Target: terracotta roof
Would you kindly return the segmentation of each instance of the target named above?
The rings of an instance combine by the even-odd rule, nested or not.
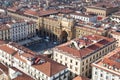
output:
[[[58,50],[61,50],[68,53],[68,54],[72,54],[72,55],[77,57],[82,58],[88,55],[98,49],[99,49],[107,44],[116,41],[112,38],[107,38],[102,36],[94,35],[90,35],[88,36],[82,37],[86,39],[84,41],[81,37],[81,39],[76,39],[72,41],[76,41],[77,46],[78,45],[86,46],[78,50],[76,47],[71,47],[71,42],[67,42],[67,44],[62,46],[61,45],[56,47]],[[79,44],[78,43],[79,41]]]
[[[11,69],[16,70],[14,71],[22,73],[22,75],[19,75],[15,78],[11,80],[36,80],[32,78],[26,74],[16,68],[12,67]]]
[[[0,69],[2,69],[0,70],[0,74],[2,74],[4,72],[5,73],[8,74],[8,67],[5,66],[5,65],[2,64],[2,63],[0,63]],[[1,70],[3,70],[1,71]],[[2,71],[4,71],[2,72]]]
[[[120,67],[120,47],[118,48],[117,48],[103,57],[103,58],[92,64],[92,66],[94,66],[103,70],[107,72],[109,72],[116,75],[120,76],[120,74],[117,73],[120,73],[116,70],[115,69],[116,67],[119,71]],[[114,68],[108,68],[108,66],[110,66]],[[105,66],[106,64],[107,66]]]
[[[105,9],[110,8],[117,7],[117,5],[114,5],[109,2],[103,2],[105,3],[102,2],[91,6],[88,7],[98,8],[101,9]]]
[[[57,14],[59,12],[56,10],[43,10],[37,11],[29,9],[25,11],[24,14],[32,16],[44,16],[53,14]]]
[[[7,44],[9,42],[1,40],[0,41],[0,45]]]
[[[38,65],[31,65],[34,67],[44,73],[48,76],[50,77],[59,72],[66,69],[66,67],[54,61],[53,60],[46,57],[42,55],[38,55],[40,56],[36,56],[41,58],[44,59],[45,59],[45,63]]]
[[[62,9],[58,11],[61,13],[68,14],[74,12],[74,10],[68,9]]]
[[[61,71],[66,69],[66,67],[54,61],[53,60],[46,57],[42,55],[37,56],[35,55],[36,53],[20,45],[16,43],[11,42],[8,44],[2,45],[1,44],[0,49],[8,53],[9,54],[11,54],[16,58],[25,63],[27,63],[28,56],[29,57],[31,57],[35,59],[38,58],[46,60],[45,61],[45,62],[41,64],[37,64],[35,63],[30,66],[32,66],[39,70],[45,74],[49,76],[51,76],[55,74],[60,72]],[[16,51],[8,46],[6,45],[10,45],[19,49],[23,51],[24,52],[20,54],[17,49]],[[27,59],[24,59],[25,58]]]
[[[0,50],[3,50],[4,52],[8,52],[7,53],[12,55],[12,54],[16,52],[15,50],[11,48],[6,45],[1,45],[0,48]]]
[[[7,10],[14,12],[15,12],[19,9],[16,7],[10,7],[12,8],[7,8]]]
[[[44,10],[39,12],[39,16],[44,16],[53,14],[57,14],[59,12],[56,10]]]
[[[26,10],[25,10],[24,14],[32,16],[38,16],[38,13],[37,12],[30,9]]]
[[[76,77],[72,80],[90,80],[90,79],[85,77],[79,76]]]
[[[116,68],[119,68],[120,70],[120,47],[111,52],[107,55],[106,55],[102,61],[102,63],[106,64],[110,66],[112,66]]]

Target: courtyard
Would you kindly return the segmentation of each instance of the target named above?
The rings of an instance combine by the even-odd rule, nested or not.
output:
[[[42,41],[37,43],[26,46],[24,46],[30,49],[35,52],[39,53],[43,53],[43,52],[52,48],[58,45],[58,42],[56,41],[52,41],[48,38],[50,37],[44,37],[46,38],[42,38]]]

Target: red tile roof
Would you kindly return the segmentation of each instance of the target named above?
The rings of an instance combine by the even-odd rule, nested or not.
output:
[[[36,80],[34,79],[21,71],[16,68],[12,67],[11,69],[16,70],[14,71],[19,72],[23,74],[17,76],[16,78],[12,79],[13,80]]]
[[[24,14],[27,15],[34,16],[38,16],[38,12],[36,11],[30,10],[32,9],[29,9],[25,10]]]
[[[0,50],[1,50],[7,53],[12,55],[12,54],[16,52],[15,50],[11,48],[6,45],[2,45],[0,46]]]
[[[66,67],[48,58],[42,55],[37,56],[43,59],[45,59],[45,63],[38,65],[34,65],[32,66],[44,73],[48,76],[50,77],[54,75],[55,74],[56,74],[61,71],[66,69]]]
[[[13,55],[11,54],[15,53],[13,56],[21,61],[25,63],[27,63],[27,59],[29,57],[36,58],[34,59],[38,58],[42,59],[46,62],[39,64],[35,64],[35,63],[30,66],[34,67],[42,72],[48,76],[50,76],[50,77],[57,73],[58,73],[63,70],[68,69],[66,67],[54,61],[53,60],[46,57],[42,55],[37,56],[35,55],[36,53],[30,50],[15,43],[10,43],[6,45],[2,45],[0,46],[0,50],[2,50],[6,52],[8,52],[6,53]],[[7,45],[10,45],[19,49],[25,52],[21,53],[23,54],[19,54],[18,50],[15,50],[11,48],[8,46]],[[24,59],[25,57],[26,59]]]
[[[15,12],[19,9],[16,7],[12,7],[10,8],[6,8],[10,11]]]
[[[57,14],[59,12],[56,10],[43,10],[37,11],[29,9],[24,12],[25,15],[36,16],[45,16],[53,14]]]
[[[104,56],[103,58],[92,64],[92,66],[99,68],[107,72],[120,76],[119,72],[116,70],[115,69],[116,67],[119,71],[120,67],[120,47],[118,48],[117,48],[113,51]],[[110,66],[114,68],[109,68],[108,66]],[[107,66],[105,66],[106,64]]]
[[[58,11],[61,13],[68,14],[74,12],[74,10],[68,9],[62,9]]]
[[[2,64],[2,63],[0,63],[0,68],[2,71],[0,71],[0,74],[2,74],[4,72],[5,73],[8,74],[8,67],[5,66],[5,65]],[[2,71],[4,71],[2,72]]]
[[[110,66],[112,66],[116,68],[119,68],[120,70],[120,47],[111,52],[107,55],[106,55],[102,61],[102,63],[106,64]]]
[[[61,50],[68,53],[68,54],[72,54],[72,55],[77,57],[82,58],[88,55],[96,50],[101,48],[102,47],[107,44],[116,41],[112,38],[107,38],[102,36],[94,35],[95,36],[90,35],[85,37],[87,39],[83,41],[84,40],[79,39],[75,39],[76,42],[78,42],[83,45],[84,43],[85,45],[85,47],[78,50],[76,47],[71,47],[70,44],[71,46],[71,42],[69,42],[65,45],[61,46],[62,45],[55,47],[59,50]]]
[[[1,40],[0,41],[0,45],[7,44],[9,42]]]
[[[72,80],[90,80],[90,79],[85,77],[79,76],[76,77]]]

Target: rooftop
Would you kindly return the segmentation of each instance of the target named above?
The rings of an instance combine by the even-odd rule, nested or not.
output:
[[[74,15],[87,17],[93,17],[97,15],[94,14],[89,14],[85,13],[87,14],[83,13],[78,13],[74,12],[76,13],[71,13],[71,15]]]
[[[6,66],[1,63],[0,64],[0,75],[4,73],[8,74],[8,68]]]
[[[105,56],[102,62],[104,64],[106,64],[110,66],[114,66],[116,68],[120,69],[120,48],[118,48],[116,49],[108,54],[108,55]]]
[[[5,30],[10,29],[13,24],[24,23],[27,25],[28,23],[28,25],[31,24],[35,24],[35,22],[33,21],[29,21],[21,19],[17,20],[14,20],[14,19],[10,21],[5,22],[7,23],[1,24],[0,25],[0,30]]]
[[[16,72],[12,74],[11,73],[12,77],[15,77],[11,80],[36,80],[34,79],[21,71],[14,67],[12,67],[10,68]],[[13,74],[14,74],[14,75],[13,76]]]
[[[16,43],[10,42],[7,44],[5,44],[0,46],[0,50],[2,50],[13,56],[23,62],[29,65],[30,65],[38,70],[42,72],[48,76],[50,76],[50,77],[55,74],[56,74],[61,71],[66,69],[66,67],[48,58],[42,55],[37,55],[36,57],[36,53],[30,50],[29,49],[22,46]]]
[[[100,2],[102,3],[98,3],[92,6],[88,6],[88,8],[91,7],[89,8],[93,8],[106,9],[116,7],[118,7],[116,5],[112,4],[109,2]]]
[[[108,54],[101,59],[92,64],[92,66],[95,66],[108,72],[112,73],[116,75],[119,75],[120,77],[120,70],[119,72],[120,68],[120,47],[118,48],[117,48],[113,51]]]
[[[113,16],[119,16],[120,19],[120,11],[117,12],[113,13]]]
[[[90,79],[85,77],[79,76],[76,77],[72,80],[90,80]]]
[[[68,54],[72,54],[71,55],[76,57],[79,58],[83,58],[89,55],[95,51],[98,50],[104,46],[115,41],[115,39],[111,38],[107,38],[102,36],[96,35],[88,35],[90,36],[85,36],[79,39],[75,39],[70,41],[66,43],[56,47],[55,49],[65,52]]]

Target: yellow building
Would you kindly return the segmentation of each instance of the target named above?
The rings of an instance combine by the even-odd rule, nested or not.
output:
[[[38,31],[40,31],[40,35],[41,34],[45,36],[49,36],[54,39],[57,40],[63,40],[63,42],[69,40],[73,39],[74,35],[73,37],[73,32],[74,28],[73,30],[74,24],[74,20],[65,18],[58,16],[53,16],[55,17],[48,16],[50,17],[40,17],[39,20],[38,24],[39,23]]]
[[[114,12],[118,11],[119,7],[117,6],[115,6],[109,3],[100,3],[93,6],[90,6],[86,7],[87,12],[89,13],[93,13],[99,15],[97,16],[105,17],[113,13]]]
[[[102,35],[103,32],[104,34],[104,31],[99,29],[90,27],[82,26],[78,25],[80,26],[75,26],[75,33],[74,33],[76,38],[81,38],[82,36],[93,35],[95,34]]]

